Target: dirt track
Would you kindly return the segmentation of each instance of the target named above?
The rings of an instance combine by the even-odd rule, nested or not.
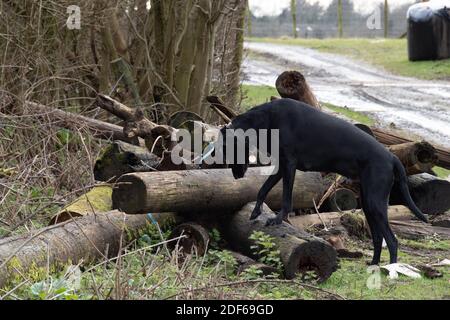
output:
[[[246,48],[255,54],[250,54],[244,64],[245,83],[274,86],[276,78],[281,72],[290,69],[298,69],[304,73],[320,101],[340,106],[346,106],[352,110],[367,112],[383,126],[393,125],[444,147],[450,147],[450,82],[426,81],[396,76],[362,63],[337,55],[322,53],[311,49],[295,46],[261,43],[246,43]]]

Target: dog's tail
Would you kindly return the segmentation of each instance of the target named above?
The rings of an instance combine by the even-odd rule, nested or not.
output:
[[[406,171],[403,165],[396,155],[394,158],[394,172],[399,184],[400,192],[406,202],[407,206],[413,213],[416,217],[424,222],[429,223],[427,218],[416,205],[413,200],[410,194],[408,186],[407,179]]]

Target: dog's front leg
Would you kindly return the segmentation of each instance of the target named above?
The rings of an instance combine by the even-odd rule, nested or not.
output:
[[[253,220],[257,218],[261,215],[261,207],[265,200],[268,194],[273,188],[281,179],[283,176],[282,172],[279,169],[276,174],[270,176],[261,188],[257,196],[257,202],[253,211],[250,219]]]
[[[283,191],[282,208],[279,214],[274,218],[268,219],[266,226],[278,225],[282,224],[283,220],[287,220],[289,214],[293,209],[292,199],[293,195],[293,188],[296,172],[296,167],[297,167],[295,162],[289,162],[286,166],[283,171]]]

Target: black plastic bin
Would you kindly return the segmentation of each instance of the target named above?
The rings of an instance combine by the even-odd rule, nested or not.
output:
[[[431,1],[424,3],[419,3],[414,5],[409,8],[407,16],[408,26],[408,52],[410,61],[431,60],[450,58],[450,0],[448,6],[442,1]]]

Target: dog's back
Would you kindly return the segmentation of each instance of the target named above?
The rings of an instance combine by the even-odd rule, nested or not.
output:
[[[244,115],[243,117],[260,118],[261,128],[280,129],[280,152],[290,152],[298,156],[303,161],[299,165],[299,169],[307,171],[323,171],[332,169],[339,173],[351,177],[356,175],[361,167],[368,161],[390,161],[391,155],[376,139],[348,122],[327,114],[308,105],[291,99],[280,99],[254,108]]]

